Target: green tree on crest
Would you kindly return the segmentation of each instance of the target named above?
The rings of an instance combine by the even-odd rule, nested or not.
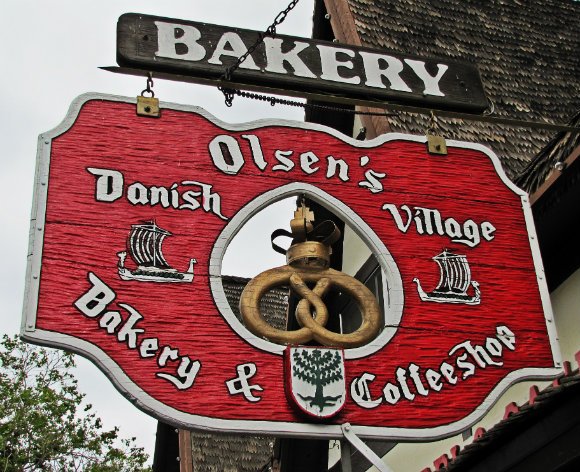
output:
[[[303,349],[300,351],[294,351],[293,356],[294,363],[293,368],[293,374],[299,379],[316,387],[315,396],[304,396],[298,393],[298,396],[302,399],[309,402],[311,406],[318,406],[320,413],[326,406],[332,406],[344,395],[330,396],[323,396],[323,390],[324,386],[343,379],[342,368],[342,360],[339,351],[332,351],[328,350],[323,353],[318,349]]]

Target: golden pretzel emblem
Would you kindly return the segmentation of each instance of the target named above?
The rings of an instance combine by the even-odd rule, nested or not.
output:
[[[344,273],[328,267],[330,263],[331,246],[340,236],[340,232],[334,223],[327,221],[313,227],[314,215],[302,200],[302,207],[295,212],[294,218],[290,223],[292,233],[280,229],[272,233],[272,246],[276,251],[286,255],[288,265],[268,270],[253,278],[244,289],[240,299],[240,310],[246,326],[253,334],[281,344],[299,345],[314,341],[325,346],[349,348],[359,347],[373,340],[380,331],[381,314],[377,300],[368,288],[358,280]],[[269,290],[278,286],[289,286],[301,297],[295,313],[300,329],[291,331],[281,330],[273,327],[265,320],[260,311],[260,301]],[[329,318],[329,312],[323,300],[324,296],[332,287],[336,287],[356,301],[362,314],[362,323],[356,331],[346,334],[336,333],[325,328]],[[274,243],[274,239],[280,235],[293,237],[292,245],[286,252]]]
[[[326,346],[350,348],[362,346],[376,337],[380,329],[381,314],[376,298],[364,284],[349,275],[330,268],[309,268],[303,265],[296,267],[287,265],[263,272],[250,281],[244,290],[240,302],[240,310],[246,326],[252,333],[277,343],[297,345],[315,341]],[[260,302],[265,293],[275,286],[289,286],[301,297],[296,310],[296,317],[301,328],[294,331],[286,331],[275,328],[266,322],[260,311]],[[328,310],[322,298],[333,285],[347,293],[358,303],[362,316],[362,323],[356,331],[346,334],[335,333],[325,328],[329,318]],[[313,290],[308,287],[308,283],[315,284]]]

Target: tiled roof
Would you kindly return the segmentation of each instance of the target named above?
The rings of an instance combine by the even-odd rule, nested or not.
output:
[[[569,362],[564,362],[564,373],[553,381],[552,384],[540,391],[536,385],[531,387],[528,401],[520,406],[512,402],[506,405],[503,419],[492,428],[487,431],[483,428],[477,428],[473,437],[473,442],[462,449],[457,445],[452,447],[449,454],[444,454],[434,460],[432,468],[425,468],[421,472],[443,471],[448,472],[458,472],[467,470],[479,461],[485,459],[490,452],[495,450],[555,409],[567,398],[577,397],[580,392],[580,373],[578,369],[573,370]],[[580,364],[580,351],[576,356],[576,361]]]
[[[515,179],[514,181],[518,186],[532,194],[537,190],[553,171],[565,171],[564,162],[580,144],[580,132],[560,132],[537,154]],[[580,129],[580,112],[571,120],[570,125]]]
[[[478,64],[485,90],[495,107],[494,116],[506,117],[522,120],[566,124],[580,109],[580,2],[569,0],[489,0],[484,2],[472,0],[441,0],[434,2],[426,0],[325,0],[328,11],[340,14],[340,19],[331,19],[336,36],[342,41],[418,56],[449,58]],[[487,145],[499,156],[509,177],[515,177],[548,142],[554,133],[546,130],[525,128],[473,121],[440,118],[439,123],[445,137],[477,142]],[[399,112],[389,120],[392,131],[424,134],[429,123],[429,116]]]
[[[192,454],[192,472],[257,472],[269,464],[272,454],[274,439],[254,436],[244,436],[233,434],[220,435],[207,433],[191,432]]]
[[[286,311],[288,304],[288,289],[283,287],[279,287],[268,292],[262,297],[260,305],[261,312],[263,313],[269,324],[278,329],[286,329]],[[241,320],[241,316],[238,305],[241,294],[246,285],[250,279],[233,276],[222,276],[222,281],[225,294],[232,310],[237,318]]]

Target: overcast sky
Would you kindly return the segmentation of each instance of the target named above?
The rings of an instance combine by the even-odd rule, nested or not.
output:
[[[135,97],[146,87],[144,79],[101,71],[97,67],[115,65],[116,22],[121,13],[134,12],[260,30],[264,30],[290,0],[174,0],[170,2],[117,0],[113,1],[61,0],[2,0],[0,4],[2,57],[3,67],[0,76],[0,124],[2,143],[0,182],[0,220],[2,224],[0,236],[0,293],[1,299],[0,332],[12,335],[19,331],[24,289],[28,236],[38,135],[55,127],[62,121],[73,98],[88,91]],[[117,392],[102,373],[86,360],[78,358],[79,385],[108,428],[119,425],[123,436],[136,436],[140,445],[152,456],[155,437],[156,421],[138,410]],[[303,111],[239,98],[235,99],[233,108],[226,108],[221,94],[215,88],[157,80],[154,85],[155,95],[163,101],[201,106],[225,122],[236,123],[268,118],[303,120]],[[313,0],[301,0],[278,29],[279,33],[308,37],[311,31]],[[289,216],[283,211],[276,211],[264,216],[257,216],[263,238],[260,242],[241,233],[233,243],[240,247],[269,248],[269,231],[287,224]],[[263,266],[251,265],[251,251],[243,250],[224,262],[224,274],[250,276],[275,265],[284,264],[279,258],[263,259]]]

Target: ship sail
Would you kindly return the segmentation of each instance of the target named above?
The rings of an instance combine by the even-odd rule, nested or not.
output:
[[[433,258],[440,267],[440,280],[438,286],[435,290],[437,292],[450,292],[465,293],[471,282],[471,273],[469,265],[467,261],[466,256],[454,254],[446,250]]]
[[[419,296],[422,301],[426,301],[442,303],[461,303],[469,305],[476,305],[480,303],[481,297],[481,293],[479,287],[479,283],[471,279],[471,270],[466,256],[455,254],[445,249],[443,252],[431,258],[438,264],[440,271],[440,279],[438,285],[433,291],[428,293],[424,291],[418,278],[413,279],[417,286]],[[471,285],[475,292],[473,296],[469,295],[467,291]]]
[[[161,228],[153,221],[149,221],[141,224],[132,225],[132,229],[128,239],[128,245],[129,253],[134,262],[141,267],[152,267],[162,269],[169,269],[170,267],[164,257],[161,249],[163,241],[166,236],[171,235],[171,233]]]
[[[170,266],[162,253],[162,245],[165,238],[173,233],[161,228],[152,220],[132,225],[130,233],[127,239],[127,250],[118,252],[117,255],[119,259],[117,266],[117,271],[120,278],[125,281],[133,281],[167,283],[192,282],[194,277],[194,266],[198,260],[191,258],[186,272],[180,272]],[[138,267],[134,269],[125,266],[127,252]]]

